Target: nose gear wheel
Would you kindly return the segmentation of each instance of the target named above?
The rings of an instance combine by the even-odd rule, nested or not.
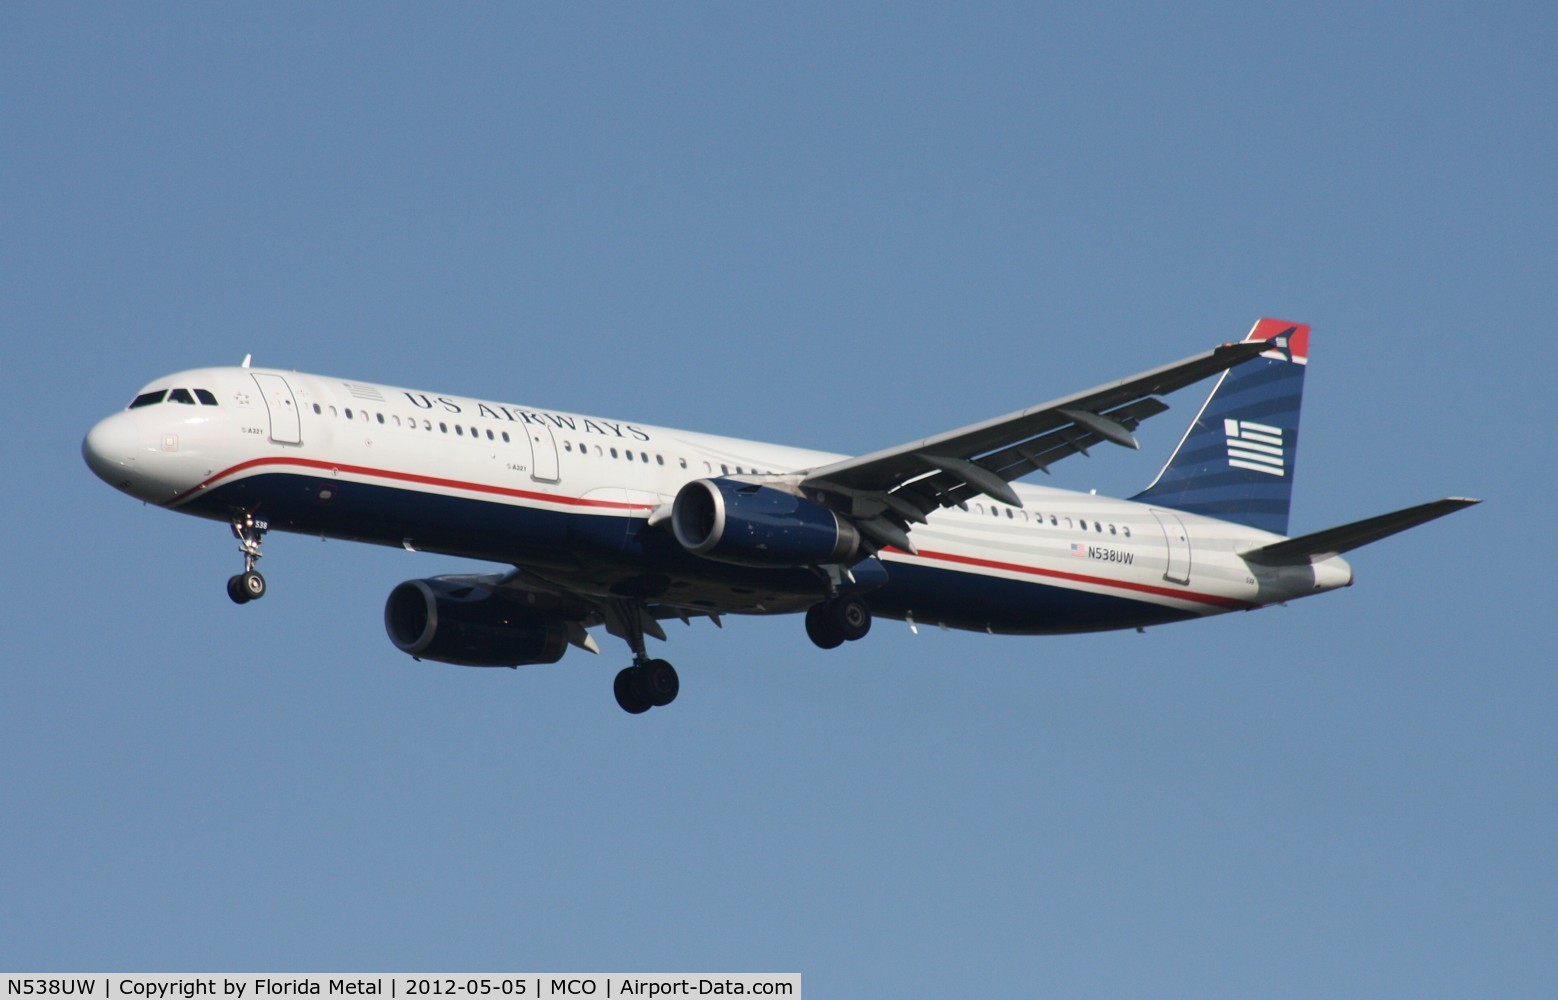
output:
[[[244,557],[244,571],[229,578],[227,582],[227,594],[234,603],[243,604],[259,599],[267,593],[267,586],[263,576],[255,569],[255,564],[262,555],[260,548],[263,535],[268,528],[268,523],[247,511],[234,516],[230,524],[234,536],[239,542],[239,549]]]

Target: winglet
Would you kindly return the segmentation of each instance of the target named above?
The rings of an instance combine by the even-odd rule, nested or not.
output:
[[[1310,326],[1272,318],[1259,319],[1246,337],[1244,342],[1272,341],[1272,349],[1262,353],[1262,357],[1305,365],[1308,361]]]

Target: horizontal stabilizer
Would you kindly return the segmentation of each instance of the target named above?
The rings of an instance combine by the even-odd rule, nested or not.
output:
[[[1288,565],[1308,563],[1313,560],[1341,554],[1481,502],[1471,498],[1447,498],[1306,535],[1285,540],[1239,553],[1246,561],[1266,565]]]

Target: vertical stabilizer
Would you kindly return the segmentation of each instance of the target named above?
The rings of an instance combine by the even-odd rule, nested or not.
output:
[[[1155,481],[1132,500],[1222,519],[1285,535],[1287,531],[1296,457],[1303,381],[1308,359],[1310,326],[1272,319],[1259,319],[1245,341],[1270,341],[1272,350],[1221,375],[1198,415]]]

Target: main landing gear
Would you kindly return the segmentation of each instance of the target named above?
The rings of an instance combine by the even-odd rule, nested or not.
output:
[[[669,662],[659,659],[636,660],[634,665],[623,669],[616,676],[614,683],[614,693],[619,706],[630,714],[641,714],[653,707],[663,707],[670,704],[679,692],[679,677],[673,666]]]
[[[644,611],[639,605],[619,601],[612,609],[615,624],[611,626],[614,633],[627,639],[634,655],[634,664],[620,671],[614,679],[614,694],[620,707],[630,714],[642,714],[651,708],[668,706],[677,696],[680,686],[678,674],[670,663],[661,659],[650,659],[645,650],[645,628]],[[651,618],[649,627],[657,627]]]
[[[241,573],[230,577],[227,583],[227,595],[238,605],[262,598],[267,590],[265,578],[255,569],[255,564],[262,554],[260,548],[262,537],[269,524],[247,512],[235,516],[231,523],[233,534],[239,541],[239,547],[244,556],[245,570]]]
[[[818,647],[825,649],[835,648],[845,642],[859,640],[869,632],[872,621],[870,609],[860,597],[848,593],[837,595],[810,608],[805,615],[806,633]]]

